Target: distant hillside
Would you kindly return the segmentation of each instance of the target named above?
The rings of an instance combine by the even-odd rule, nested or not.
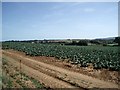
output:
[[[109,37],[107,38],[97,38],[94,40],[115,40],[115,37]]]
[[[106,38],[102,38],[90,39],[51,39],[37,40],[29,40],[17,41],[13,40],[9,42],[24,42],[36,43],[40,43],[47,44],[45,43],[54,44],[69,45],[77,45],[81,46],[94,45],[101,45],[105,46],[110,45],[115,45],[119,44],[120,46],[120,37],[110,37]],[[10,41],[6,41],[8,42]]]

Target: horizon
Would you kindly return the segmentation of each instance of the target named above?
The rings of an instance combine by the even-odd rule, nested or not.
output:
[[[2,41],[15,40],[34,40],[53,39],[92,39],[101,38],[114,37],[118,36],[118,3],[116,2],[67,2],[15,2],[3,2],[2,5],[2,13],[3,19],[2,24],[3,28],[2,35]]]
[[[84,38],[81,38],[81,39],[78,38],[72,38],[72,39],[69,38],[65,38],[65,39],[22,39],[22,40],[13,40],[11,39],[11,40],[2,40],[3,43],[4,41],[34,41],[34,40],[95,40],[95,39],[111,39],[112,38],[112,39],[116,37],[93,38],[93,39],[84,39]],[[117,37],[117,36],[116,36]]]

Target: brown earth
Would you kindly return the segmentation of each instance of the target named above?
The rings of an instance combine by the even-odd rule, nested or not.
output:
[[[8,51],[3,51],[3,56],[7,58],[12,64],[18,67],[20,66],[20,62],[21,60],[22,72],[23,72],[32,77],[36,79],[45,84],[45,86],[52,88],[82,88],[80,89],[87,88],[109,88],[118,88],[118,76],[118,72],[113,71],[113,72],[106,70],[94,70],[94,69],[90,67],[86,68],[81,68],[76,65],[71,65],[73,64],[68,63],[68,60],[62,61],[58,60],[53,57],[46,57],[42,56],[36,57],[25,56],[25,54],[20,52],[11,50],[6,50]],[[113,78],[115,79],[113,81],[112,79],[110,83],[110,75]],[[98,77],[101,76],[100,78]],[[97,78],[92,78],[95,77]],[[107,78],[106,76],[107,74]],[[101,79],[103,80],[100,80]]]

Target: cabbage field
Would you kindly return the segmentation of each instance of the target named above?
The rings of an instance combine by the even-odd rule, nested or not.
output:
[[[2,49],[12,49],[24,52],[27,54],[25,55],[36,56],[41,56],[54,57],[59,59],[62,60],[66,59],[72,62],[74,63],[72,64],[80,64],[82,68],[83,67],[87,67],[90,63],[92,63],[95,69],[99,69],[104,68],[106,69],[119,71],[120,70],[120,66],[119,47],[105,46],[95,46],[97,45],[91,46],[71,46],[55,44],[46,44],[34,43],[18,42],[3,42],[2,45]]]

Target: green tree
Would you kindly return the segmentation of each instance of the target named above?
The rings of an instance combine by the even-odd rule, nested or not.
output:
[[[120,45],[120,37],[115,37],[115,38],[114,42],[118,43],[119,47]]]

